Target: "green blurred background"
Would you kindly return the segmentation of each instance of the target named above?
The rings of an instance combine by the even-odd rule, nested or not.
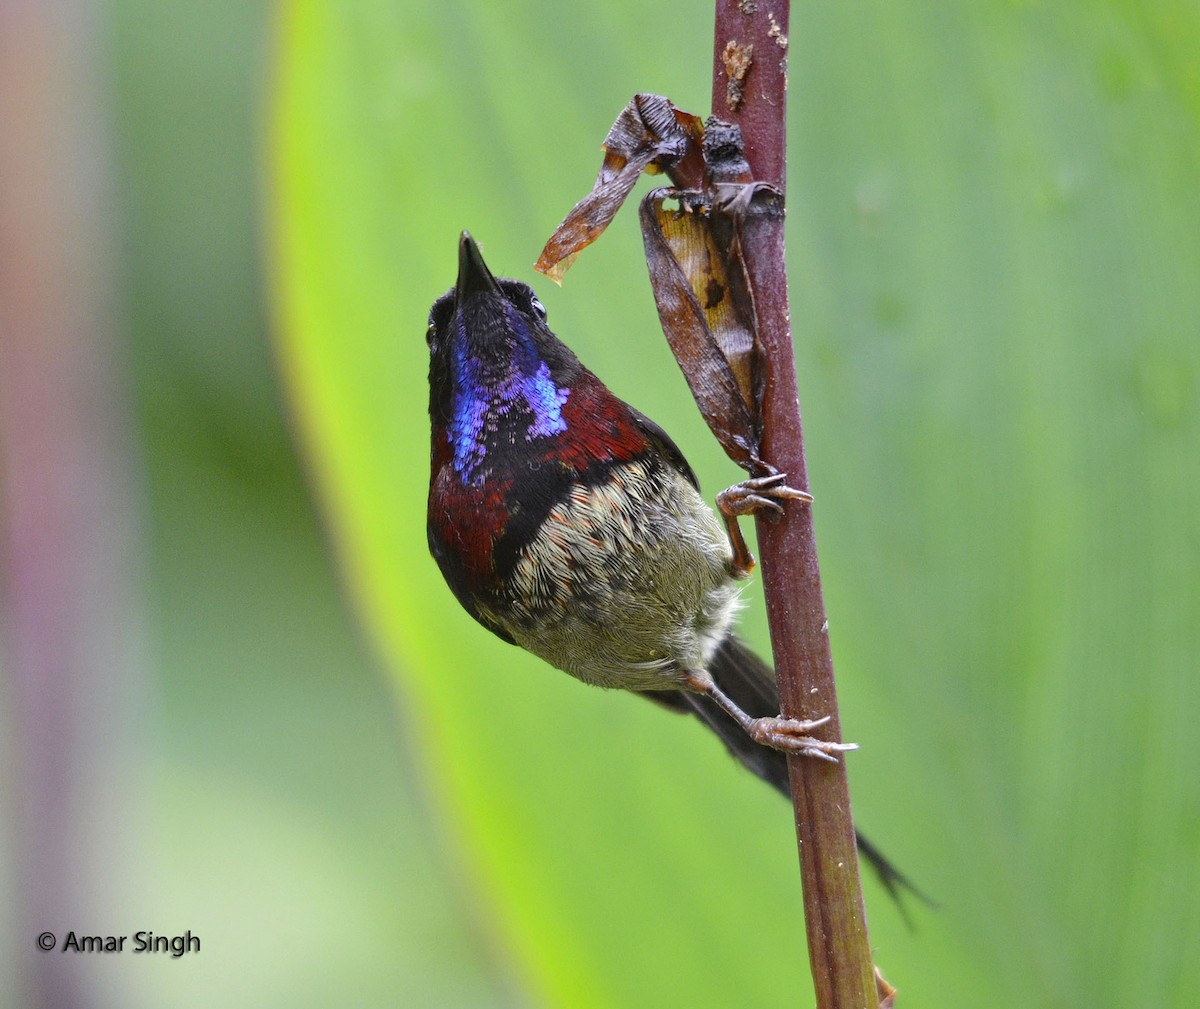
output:
[[[30,856],[32,753],[52,735],[26,700],[13,644],[22,584],[9,568],[3,705],[4,905],[0,1005],[34,1005],[66,969],[75,1004],[127,1006],[777,1006],[811,1004],[789,811],[693,727],[637,700],[586,689],[484,634],[457,608],[424,550],[426,311],[453,279],[456,231],[470,227],[496,271],[535,282],[556,329],[611,386],[673,432],[711,494],[737,476],[705,431],[656,328],[634,216],[628,209],[557,290],[529,269],[547,234],[593,180],[606,128],[634,90],[660,91],[691,111],[708,111],[711,13],[682,6],[344,2],[265,5],[115,0],[79,29],[94,63],[110,242],[103,245],[115,346],[101,388],[118,418],[123,540],[120,670],[83,663],[71,740],[70,864],[57,905],[35,886],[56,863]],[[912,908],[913,930],[870,880],[867,897],[878,961],[910,1006],[1186,1006],[1200,983],[1200,750],[1194,744],[1200,646],[1200,12],[1192,2],[892,4],[861,1],[792,11],[789,247],[801,393],[834,648],[859,822],[941,906]],[[38,931],[196,933],[203,952],[182,959],[38,954]],[[761,600],[751,585],[744,631],[763,647]],[[8,501],[23,480],[6,430]]]

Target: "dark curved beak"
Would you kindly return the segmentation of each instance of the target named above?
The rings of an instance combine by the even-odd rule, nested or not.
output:
[[[459,265],[455,293],[455,304],[460,307],[472,295],[486,293],[502,294],[494,277],[487,266],[475,241],[467,231],[462,231],[459,242]]]

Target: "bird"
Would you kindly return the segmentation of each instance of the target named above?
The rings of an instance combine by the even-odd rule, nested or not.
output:
[[[473,236],[464,230],[459,237],[457,283],[433,303],[428,320],[431,460],[426,529],[430,551],[457,602],[483,627],[585,683],[635,692],[672,711],[695,717],[716,735],[739,763],[784,795],[790,795],[786,753],[831,760],[854,745],[822,740],[812,734],[829,719],[801,720],[782,717],[773,671],[732,633],[739,592],[755,563],[736,524],[740,515],[809,505],[811,495],[787,485],[785,473],[750,478],[718,494],[715,513],[701,494],[696,475],[673,440],[658,424],[611,392],[548,327],[546,310],[528,284],[492,275]],[[861,833],[858,847],[893,897],[910,883]]]

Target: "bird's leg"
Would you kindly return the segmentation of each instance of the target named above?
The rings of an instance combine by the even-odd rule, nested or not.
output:
[[[776,518],[783,513],[783,501],[792,500],[811,503],[813,499],[809,493],[787,486],[785,473],[774,473],[766,476],[752,478],[734,485],[719,493],[716,498],[716,503],[724,521],[734,554],[733,566],[738,577],[748,575],[755,567],[755,560],[748,548],[738,526],[738,517],[764,510]]]
[[[711,676],[705,672],[686,672],[680,682],[684,688],[709,697],[738,723],[755,742],[783,751],[835,762],[837,753],[857,749],[857,744],[830,742],[814,738],[808,734],[829,721],[829,716],[813,720],[792,719],[781,716],[752,717],[744,711],[716,685]]]
[[[721,690],[707,673],[687,672],[682,683],[688,689],[706,695],[734,719],[755,742],[787,752],[836,762],[835,754],[858,748],[856,744],[836,743],[815,739],[808,733],[829,721],[828,717],[812,720],[793,719],[780,716],[751,717]],[[738,526],[738,517],[765,510],[775,518],[783,514],[783,502],[789,500],[811,503],[813,499],[809,493],[787,486],[785,473],[774,473],[749,479],[717,494],[717,504],[725,523],[734,555],[733,564],[735,575],[747,576],[756,564]]]

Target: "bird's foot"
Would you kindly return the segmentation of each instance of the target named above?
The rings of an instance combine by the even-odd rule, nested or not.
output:
[[[730,518],[750,514],[764,510],[776,515],[781,515],[783,511],[782,501],[794,500],[810,503],[814,500],[810,493],[792,487],[786,484],[787,475],[783,472],[749,479],[732,486],[719,493],[716,500],[719,509],[723,515]]]
[[[755,742],[786,752],[836,762],[836,754],[857,749],[859,744],[833,742],[816,739],[810,735],[811,731],[831,721],[829,716],[811,720],[786,718],[781,716],[755,718],[748,727],[748,732]]]
[[[746,577],[755,567],[755,560],[748,548],[738,526],[737,517],[763,511],[775,522],[783,515],[783,502],[790,500],[811,503],[813,499],[810,493],[786,485],[786,473],[774,473],[766,476],[751,478],[729,487],[717,495],[716,502],[724,521],[733,551],[733,573],[738,577]]]

